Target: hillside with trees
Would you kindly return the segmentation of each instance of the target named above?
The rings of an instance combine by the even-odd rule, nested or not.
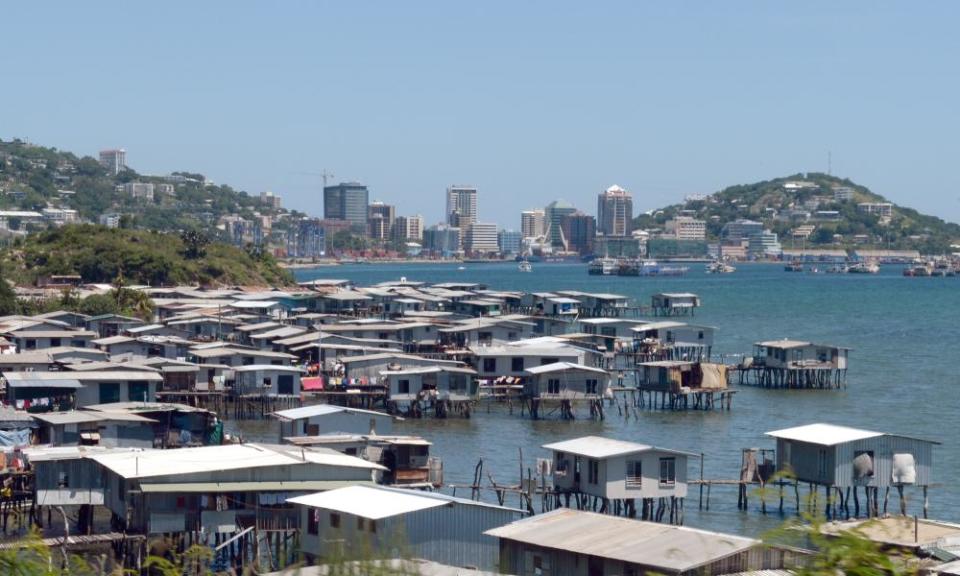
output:
[[[195,231],[185,231],[178,234],[144,230],[109,228],[93,225],[68,225],[35,233],[19,240],[4,253],[3,271],[5,276],[19,284],[34,284],[40,279],[54,275],[79,275],[87,283],[115,283],[119,281],[131,285],[165,286],[179,284],[195,284],[203,286],[284,286],[293,284],[292,275],[267,254],[252,249],[246,250],[210,240],[205,234]]]
[[[806,173],[749,184],[731,186],[706,197],[693,199],[639,216],[634,220],[637,228],[662,228],[666,221],[678,215],[687,215],[706,221],[708,241],[721,240],[724,225],[739,218],[763,222],[765,227],[778,234],[785,248],[789,246],[792,234],[799,226],[812,225],[815,231],[803,241],[806,247],[845,248],[857,243],[882,248],[919,250],[923,253],[942,253],[950,251],[950,245],[960,242],[960,225],[894,204],[892,217],[888,219],[858,209],[859,203],[882,203],[890,201],[851,180],[820,173]],[[836,199],[836,189],[849,189],[850,199]],[[838,213],[829,219],[823,218],[822,213]]]

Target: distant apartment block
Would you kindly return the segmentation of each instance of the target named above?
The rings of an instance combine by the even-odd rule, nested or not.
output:
[[[413,216],[400,216],[395,219],[394,224],[394,236],[397,241],[411,241],[420,242],[423,237],[423,217],[419,215]]]
[[[262,191],[259,196],[259,200],[261,205],[274,210],[279,210],[282,206],[282,200],[281,196],[276,194],[271,191]]]
[[[497,232],[497,225],[493,223],[485,223],[475,222],[468,227],[464,244],[465,249],[468,253],[477,254],[481,254],[494,253],[499,251]]]
[[[126,153],[124,149],[108,149],[99,152],[99,161],[101,165],[107,169],[110,174],[117,175],[126,168]]]
[[[862,213],[872,214],[884,219],[888,219],[892,217],[893,213],[893,204],[888,202],[869,202],[865,203],[861,203],[857,204],[857,210]]]
[[[330,220],[343,220],[360,227],[365,231],[367,226],[369,198],[369,193],[366,186],[355,182],[350,182],[324,187],[324,218]]]
[[[805,225],[799,226],[792,231],[792,237],[795,239],[807,240],[812,235],[816,228],[816,225]]]
[[[526,210],[521,212],[521,234],[523,238],[538,238],[542,236],[546,233],[545,226],[545,214],[543,210]]]
[[[60,226],[67,224],[79,222],[79,216],[78,211],[74,209],[48,207],[40,210],[44,220],[53,225]]]
[[[460,250],[461,242],[461,230],[457,227],[452,227],[445,224],[438,224],[424,230],[423,239],[423,249],[437,256],[448,257],[454,255]]]
[[[667,221],[665,226],[666,232],[665,236],[673,238],[677,240],[705,240],[706,236],[706,222],[689,216],[679,216]]]
[[[171,197],[175,195],[175,185],[168,183],[159,183],[155,185],[155,194],[160,196],[164,196]]]
[[[594,216],[578,211],[571,214],[566,215],[561,218],[561,229],[565,243],[565,250],[585,255],[593,253],[596,239],[597,223]],[[610,235],[614,237],[628,237],[620,235]]]
[[[107,213],[101,214],[98,218],[98,223],[109,228],[118,228],[120,224],[121,215],[118,213]]]
[[[498,231],[498,241],[499,251],[503,254],[518,254],[521,252],[522,238],[521,232],[514,230],[507,230],[506,229]]]
[[[153,183],[133,182],[130,182],[123,184],[123,192],[132,198],[150,201],[154,200],[154,193],[155,191]]]
[[[465,228],[477,221],[478,213],[478,192],[476,187],[457,185],[447,187],[446,198],[446,223],[451,226]]]
[[[386,204],[379,201],[371,202],[368,208],[368,236],[373,239],[378,240],[389,240],[392,236],[392,230],[395,223],[395,206]]]
[[[748,239],[751,235],[762,232],[764,229],[763,223],[746,219],[738,219],[724,224],[721,234],[724,239],[731,243],[737,243]]]
[[[617,185],[613,185],[598,195],[598,207],[596,220],[598,232],[604,235],[615,236],[628,236],[633,230],[633,210],[632,195],[624,189]]]
[[[832,188],[834,201],[840,202],[853,200],[854,195],[854,191],[852,187],[846,186],[835,186]]]

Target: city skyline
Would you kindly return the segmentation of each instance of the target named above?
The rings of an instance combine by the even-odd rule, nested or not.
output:
[[[293,208],[320,215],[324,170],[367,185],[373,195],[401,205],[401,211],[439,222],[436,193],[455,182],[470,182],[487,196],[478,218],[511,224],[518,211],[563,197],[582,209],[592,206],[596,192],[615,182],[632,192],[637,213],[731,186],[809,171],[831,172],[866,185],[896,203],[960,221],[960,176],[951,171],[960,119],[952,100],[960,81],[947,73],[960,42],[952,30],[960,5],[933,2],[921,10],[890,3],[821,3],[775,7],[750,1],[740,10],[706,4],[695,7],[614,2],[601,12],[572,4],[554,6],[490,4],[475,7],[308,4],[205,3],[163,7],[106,2],[93,5],[55,4],[53,19],[47,6],[24,2],[8,7],[10,45],[31,46],[31,58],[19,58],[13,49],[0,55],[9,85],[0,117],[0,138],[18,137],[96,157],[99,149],[125,148],[128,164],[143,173],[189,170],[254,194],[273,189]],[[157,35],[180,26],[185,13],[203,33],[184,42],[143,43],[141,24]],[[113,53],[111,60],[80,55],[65,69],[61,57],[75,46],[84,46],[84,54]],[[64,84],[76,87],[70,107],[61,105]],[[490,30],[499,40],[489,43],[480,30]]]

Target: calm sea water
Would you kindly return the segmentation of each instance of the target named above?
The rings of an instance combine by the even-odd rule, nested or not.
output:
[[[638,418],[623,419],[614,408],[605,421],[535,421],[504,413],[476,413],[472,419],[412,420],[398,424],[399,432],[422,435],[434,443],[434,454],[443,458],[447,483],[469,484],[479,457],[498,482],[517,483],[521,448],[525,466],[533,466],[534,458],[547,456],[542,443],[593,434],[705,453],[705,478],[732,479],[738,476],[742,447],[774,447],[765,431],[814,422],[827,422],[927,438],[943,442],[935,451],[935,488],[931,488],[931,516],[960,522],[960,439],[954,427],[960,414],[960,278],[903,278],[898,267],[885,267],[878,276],[784,273],[782,266],[743,264],[731,275],[707,275],[697,263],[684,278],[625,278],[588,276],[582,264],[535,264],[533,274],[519,273],[514,264],[467,264],[462,271],[454,264],[352,265],[297,271],[297,279],[346,278],[362,285],[402,278],[432,282],[455,281],[482,282],[495,289],[534,291],[569,289],[620,293],[648,305],[651,294],[663,291],[695,291],[704,302],[693,321],[717,327],[715,353],[750,353],[754,341],[787,337],[850,346],[852,350],[846,389],[838,391],[785,391],[738,387],[732,411],[642,412]],[[735,487],[715,487],[709,512],[697,512],[697,490],[692,490],[686,506],[686,525],[755,535],[781,521],[777,514],[761,517],[758,498],[752,498],[749,512],[737,511]],[[910,502],[911,512],[921,512],[919,490]],[[267,424],[257,423],[247,431],[255,435]],[[699,476],[699,464],[693,462],[689,477]]]

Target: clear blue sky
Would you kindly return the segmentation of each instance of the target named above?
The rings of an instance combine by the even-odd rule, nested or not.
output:
[[[340,179],[359,180],[370,186],[371,198],[398,204],[400,214],[422,213],[430,224],[442,218],[444,187],[458,182],[478,185],[480,219],[517,229],[520,211],[562,197],[593,214],[598,191],[616,182],[632,192],[639,211],[724,187],[809,170],[825,171],[830,150],[834,174],[849,177],[896,201],[956,221],[960,220],[960,63],[960,2],[813,2],[471,2],[33,2],[5,3],[0,69],[0,138],[18,137],[91,156],[106,147],[125,147],[131,167],[150,174],[189,169],[253,193],[268,189],[282,194],[286,205],[320,215],[320,177],[302,173],[330,170]]]

